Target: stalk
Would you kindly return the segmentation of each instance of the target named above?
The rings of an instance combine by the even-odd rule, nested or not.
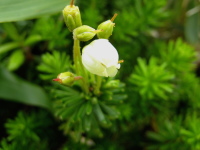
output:
[[[95,90],[94,91],[95,95],[99,95],[100,93],[100,89],[102,81],[102,77],[97,75],[96,76],[96,83]]]
[[[82,79],[81,86],[84,92],[87,94],[89,93],[89,87],[88,76],[82,63],[80,48],[80,41],[76,39],[74,39],[73,55],[74,55],[73,57],[74,61],[76,74],[81,76],[83,77]]]

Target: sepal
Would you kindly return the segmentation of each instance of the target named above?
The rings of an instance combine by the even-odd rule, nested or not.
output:
[[[77,39],[81,41],[88,41],[90,40],[96,35],[97,31],[93,28],[89,26],[85,25],[83,25],[77,28],[73,31],[73,35],[74,39]]]

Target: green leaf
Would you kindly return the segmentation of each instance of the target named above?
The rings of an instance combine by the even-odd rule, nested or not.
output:
[[[0,98],[2,98],[8,100],[22,103],[46,108],[51,109],[51,104],[46,94],[43,90],[43,89],[38,86],[27,82],[23,80],[18,78],[11,73],[7,71],[7,70],[0,66]]]
[[[164,99],[167,99],[167,95],[166,94],[173,91],[173,85],[170,83],[172,79],[173,79],[175,75],[171,72],[167,71],[166,67],[166,63],[161,63],[163,64],[158,63],[157,59],[156,58],[152,56],[149,61],[147,65],[146,60],[139,58],[138,61],[139,65],[135,67],[135,70],[131,76],[130,81],[132,83],[136,85],[137,86],[136,88],[141,95],[145,98],[147,97],[150,99],[152,99],[158,96]],[[117,99],[120,98],[119,96],[115,98]]]
[[[41,72],[40,77],[44,80],[49,80],[54,78],[58,76],[58,74],[59,74],[66,71],[66,70],[70,70],[71,64],[71,62],[68,55],[65,54],[67,53],[55,51],[52,54],[48,53],[42,55],[42,63],[36,68]]]
[[[99,104],[95,104],[97,105],[94,105],[94,110],[93,110],[99,122],[104,123],[105,125],[106,122],[104,121],[106,121],[104,113],[103,113],[101,108],[100,108]]]
[[[196,44],[200,42],[200,36],[199,38],[200,30],[200,15],[199,13],[195,13],[197,14],[194,14],[190,16],[189,15],[186,19],[185,28],[185,35],[188,41],[193,44]]]
[[[7,52],[14,49],[15,48],[19,47],[21,45],[17,42],[9,42],[11,43],[7,43],[5,44],[0,46],[0,54]]]
[[[25,59],[24,54],[22,50],[17,50],[13,52],[9,60],[8,66],[8,70],[12,71],[18,69],[23,63]]]
[[[20,41],[20,37],[21,38],[16,27],[13,23],[6,23],[2,24],[2,25],[7,35],[8,34],[12,39],[12,40],[16,41]]]
[[[92,120],[92,116],[90,115],[85,115],[83,122],[83,125],[86,131],[89,131],[91,127]]]
[[[89,115],[91,114],[93,107],[92,109],[92,104],[89,102],[87,102],[86,107],[86,114]]]
[[[118,118],[120,114],[119,111],[118,111],[114,108],[110,106],[106,105],[102,103],[100,103],[100,105],[102,109],[109,117],[114,118]]]
[[[35,34],[36,35],[30,35],[26,40],[24,43],[25,46],[28,46],[36,43],[37,42],[41,41],[42,39],[43,38],[39,35]]]
[[[35,18],[39,17],[43,15],[51,14],[59,12],[61,12],[64,7],[69,4],[69,0],[14,0],[16,1],[10,0],[1,0],[0,3],[0,22],[7,22],[23,20],[28,19]]]

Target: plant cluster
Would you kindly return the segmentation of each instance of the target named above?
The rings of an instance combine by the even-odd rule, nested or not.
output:
[[[42,0],[40,5],[33,0],[30,6],[23,0],[17,8],[13,2],[9,4],[3,0],[0,5],[9,8],[9,13],[13,17],[0,17],[0,72],[0,134],[0,150],[23,150],[27,149],[34,150],[86,150],[90,149],[101,150],[123,150],[132,149],[167,150],[171,149],[192,150],[200,150],[200,131],[199,127],[200,119],[200,110],[199,37],[199,8],[200,4],[198,0],[182,0],[178,1],[164,0],[157,1],[139,0],[127,0],[103,1],[93,0],[83,1],[79,0],[63,2],[58,0],[54,8],[54,0]],[[44,5],[48,10],[48,15],[42,14]],[[2,9],[2,14],[8,14],[6,9]],[[25,10],[40,10],[33,13]],[[17,15],[20,11],[22,15]],[[62,4],[62,8],[58,7]],[[23,9],[26,5],[27,9]]]

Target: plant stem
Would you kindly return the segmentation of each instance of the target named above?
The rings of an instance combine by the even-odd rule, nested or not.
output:
[[[73,60],[75,68],[75,73],[78,75],[80,75],[80,70],[79,72],[78,64],[77,53],[78,45],[74,43],[76,42],[74,40],[73,54]]]
[[[82,63],[80,48],[80,41],[76,39],[74,39],[73,55],[74,55],[73,57],[74,61],[76,74],[81,76],[83,77],[82,80],[82,85],[81,85],[84,92],[87,94],[89,93],[89,88],[88,75],[87,75],[84,67]]]
[[[102,77],[97,75],[96,76],[96,84],[94,93],[97,95],[101,94],[100,93],[100,89],[102,81]]]
[[[89,74],[90,76],[90,80],[93,85],[97,84],[96,83],[95,75],[91,73]]]

